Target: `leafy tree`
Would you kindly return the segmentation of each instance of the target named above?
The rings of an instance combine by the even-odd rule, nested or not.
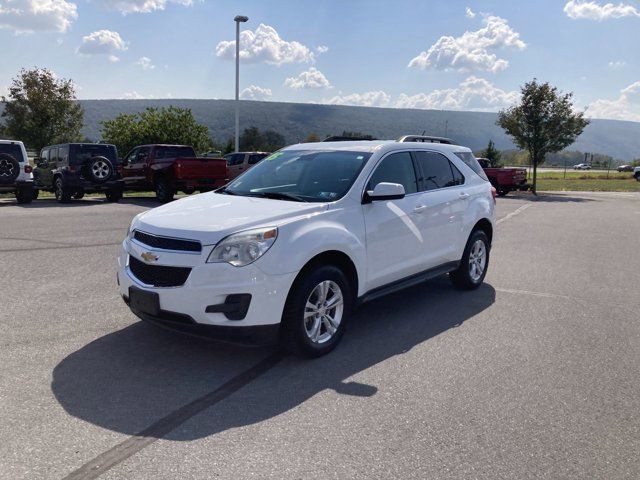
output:
[[[481,156],[489,160],[491,167],[501,167],[502,165],[500,161],[502,155],[500,151],[496,149],[493,141],[490,139],[486,149],[481,152]]]
[[[560,151],[573,143],[589,123],[584,117],[584,112],[573,112],[572,93],[564,94],[548,83],[539,83],[535,79],[521,87],[522,96],[519,104],[499,112],[497,123],[510,136],[518,147],[527,151],[533,165],[533,193],[536,194],[537,178],[537,166],[543,163],[547,154]]]
[[[48,69],[34,68],[30,70],[22,69],[12,82],[7,96],[1,96],[5,106],[2,116],[5,120],[2,134],[23,141],[28,147],[39,150],[46,145],[77,141],[83,139],[80,133],[83,123],[84,110],[76,99],[74,83],[69,79],[59,79]]]
[[[321,141],[319,136],[315,133],[311,133],[305,138],[304,143],[312,143],[319,142]]]
[[[263,133],[255,126],[248,127],[250,128],[245,128],[240,137],[240,149],[247,151],[275,151],[285,146],[285,139],[283,135],[272,130],[268,130]]]
[[[225,144],[223,150],[222,148],[223,155],[234,152],[235,147],[234,144],[234,140],[233,138],[229,138],[227,142]]]
[[[125,154],[137,145],[162,143],[188,145],[193,146],[197,152],[208,151],[212,145],[207,127],[197,123],[190,109],[169,106],[165,108],[148,108],[144,111],[134,114],[122,114],[113,119],[102,122],[102,133],[103,141],[115,144],[121,154]]]

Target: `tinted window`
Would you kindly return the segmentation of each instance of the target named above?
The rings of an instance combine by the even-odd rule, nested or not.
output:
[[[126,164],[132,164],[136,163],[136,160],[139,149],[133,149],[126,158],[125,161]]]
[[[434,152],[416,152],[416,157],[421,170],[422,176],[421,180],[422,186],[422,190],[432,190],[454,186],[464,183],[464,178],[457,168],[442,154]]]
[[[0,154],[6,154],[10,155],[15,158],[18,162],[22,162],[24,160],[22,155],[22,151],[20,145],[16,144],[0,144]]]
[[[189,147],[155,147],[155,158],[160,159],[170,159],[182,157],[194,157],[195,155],[193,148]],[[142,161],[139,158],[138,162]]]
[[[58,160],[66,164],[68,160],[69,156],[69,147],[70,146],[66,145],[58,148]]]
[[[78,144],[70,146],[70,159],[69,161],[71,165],[81,165],[92,158],[98,156],[103,156],[110,160],[114,165],[117,164],[117,152],[115,146],[104,144]]]
[[[50,153],[50,162],[54,164],[58,162],[58,148],[51,148]]]
[[[252,165],[255,164],[259,162],[267,156],[269,155],[267,154],[253,154],[249,156],[249,158],[248,163]]]
[[[227,165],[230,166],[238,165],[242,164],[244,160],[245,154],[232,154],[225,156],[226,161],[227,159]]]
[[[304,151],[283,151],[272,154],[232,182],[225,190],[229,193],[248,196],[267,196],[271,194],[283,193],[297,196],[307,201],[326,202],[338,200],[347,193],[371,154],[363,152],[335,151]]]
[[[372,190],[378,184],[384,182],[402,184],[406,194],[417,192],[417,182],[415,172],[411,155],[407,152],[401,152],[392,154],[384,158],[381,163],[377,166],[375,171],[372,176],[367,187],[368,190]]]
[[[468,166],[479,176],[486,181],[489,181],[485,173],[473,154],[470,152],[457,152],[454,154],[458,157]]]
[[[137,159],[136,157],[135,163],[139,164],[143,164],[146,163],[150,153],[150,148],[148,147],[143,147],[138,150]]]

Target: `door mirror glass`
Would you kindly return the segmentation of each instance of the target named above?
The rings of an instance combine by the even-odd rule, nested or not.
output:
[[[385,182],[381,182],[376,185],[372,191],[367,191],[366,196],[369,201],[385,200],[389,200],[398,199],[404,198],[405,194],[405,190],[403,184]]]

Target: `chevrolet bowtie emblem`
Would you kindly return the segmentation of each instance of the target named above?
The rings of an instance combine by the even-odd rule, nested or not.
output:
[[[150,252],[145,252],[141,254],[141,256],[144,261],[148,263],[156,262],[158,260],[158,256],[155,255]]]

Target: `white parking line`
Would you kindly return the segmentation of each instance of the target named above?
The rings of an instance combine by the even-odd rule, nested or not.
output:
[[[542,292],[537,292],[525,290],[521,290],[501,288],[494,288],[497,292],[517,294],[522,294],[541,297],[551,298],[572,299],[572,297],[564,295],[555,294]]]
[[[497,220],[496,224],[499,224],[521,213],[525,210],[531,206],[531,204],[525,204],[520,207],[513,212],[512,212],[508,214],[504,217],[498,220]]]

